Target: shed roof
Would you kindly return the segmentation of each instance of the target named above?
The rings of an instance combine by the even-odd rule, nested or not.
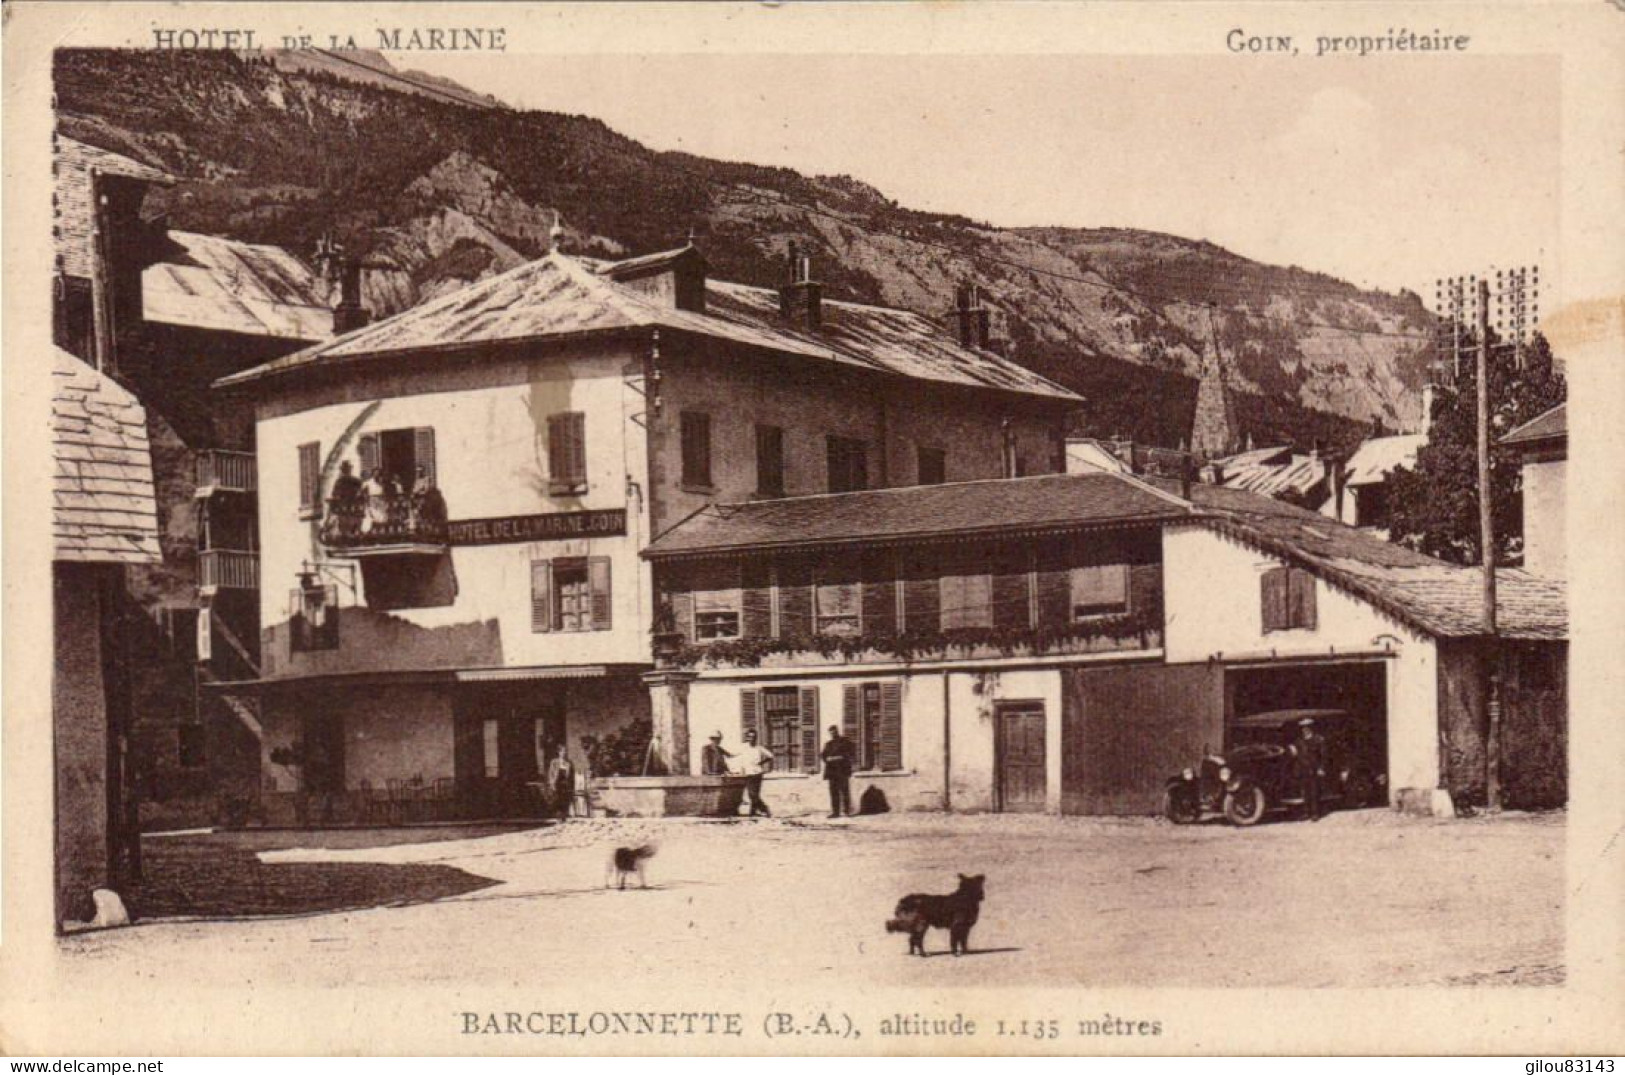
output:
[[[1500,440],[1503,445],[1517,445],[1566,438],[1566,403],[1561,403],[1515,429]]]
[[[780,316],[776,291],[708,280],[706,313],[680,310],[609,278],[616,265],[594,267],[578,259],[555,252],[331,341],[223,379],[221,385],[243,384],[302,368],[502,341],[513,342],[576,334],[659,328],[839,365],[946,383],[999,389],[1068,402],[1081,402],[1074,393],[992,352],[963,348],[928,319],[905,311],[825,300],[825,330],[817,333],[791,329]]]
[[[653,559],[758,550],[840,545],[1042,530],[1057,531],[1095,526],[1152,523],[1189,514],[1189,506],[1137,480],[1116,474],[1091,473],[949,483],[797,497],[728,505],[709,505],[660,536],[644,553]]]
[[[1256,493],[1266,496],[1307,495],[1326,479],[1326,461],[1318,456],[1294,454],[1288,447],[1253,449],[1218,461],[1222,469],[1224,487]]]
[[[53,528],[56,560],[87,562],[158,563],[161,559],[153,478],[144,409],[134,395],[67,352],[54,350],[52,411],[53,477]]]
[[[1201,524],[1286,558],[1423,632],[1438,637],[1465,637],[1484,634],[1480,570],[1448,564],[1311,511],[1244,491],[1196,484],[1190,494]],[[1504,637],[1533,640],[1560,640],[1568,637],[1565,584],[1515,569],[1497,570],[1497,628]]]
[[[333,336],[333,320],[325,283],[307,265],[283,248],[179,231],[168,232],[174,253],[143,271],[144,317],[150,321],[187,327],[315,342]]]
[[[89,279],[92,273],[91,239],[94,227],[93,177],[98,174],[117,176],[148,183],[167,184],[174,181],[166,173],[122,155],[57,134],[53,140],[53,227],[57,269],[64,274]]]

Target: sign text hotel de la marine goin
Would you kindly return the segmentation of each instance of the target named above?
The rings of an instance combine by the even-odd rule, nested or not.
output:
[[[626,509],[594,510],[452,521],[447,524],[448,545],[471,546],[581,537],[623,535],[626,531]]]

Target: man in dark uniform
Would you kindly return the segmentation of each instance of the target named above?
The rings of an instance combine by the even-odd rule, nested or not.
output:
[[[1318,734],[1313,719],[1305,718],[1299,722],[1300,738],[1293,746],[1294,762],[1297,775],[1301,783],[1307,815],[1313,822],[1321,819],[1321,789],[1325,761],[1324,738]]]
[[[702,775],[720,775],[727,772],[727,753],[722,747],[723,734],[719,731],[715,731],[711,736],[709,741],[702,750],[701,761]]]
[[[855,745],[842,734],[839,726],[831,725],[828,730],[830,738],[823,747],[821,754],[824,776],[829,785],[831,809],[830,817],[853,816],[850,782],[856,755]]]

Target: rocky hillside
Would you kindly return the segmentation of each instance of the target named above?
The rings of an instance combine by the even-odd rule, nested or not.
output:
[[[325,230],[369,254],[368,301],[378,312],[389,313],[539,254],[559,213],[566,249],[595,254],[641,253],[676,245],[692,229],[719,277],[772,285],[788,240],[812,247],[827,294],[944,315],[957,282],[975,278],[1002,312],[1018,359],[1089,397],[1083,430],[1172,444],[1188,434],[1202,352],[1216,336],[1230,369],[1244,426],[1255,440],[1348,443],[1379,422],[1390,429],[1414,425],[1425,358],[1415,341],[1368,332],[1423,332],[1427,317],[1417,296],[1364,291],[1320,274],[1259,264],[1207,243],[1123,229],[997,228],[963,218],[910,211],[861,182],[650,150],[587,117],[492,108],[472,94],[403,89],[396,74],[351,76],[342,64],[247,58],[227,53],[58,52],[55,87],[63,132],[163,167],[183,180],[166,195],[172,226],[279,244],[307,255]]]

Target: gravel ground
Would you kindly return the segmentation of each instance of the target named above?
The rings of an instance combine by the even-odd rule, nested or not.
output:
[[[741,985],[859,981],[879,985],[1342,986],[1560,983],[1563,976],[1563,818],[1560,813],[1435,822],[1374,810],[1239,831],[1219,824],[1181,828],[1150,820],[912,814],[838,821],[576,820],[555,828],[399,843],[400,832],[335,841],[314,833],[265,837],[177,836],[167,840],[229,855],[257,854],[265,879],[290,870],[394,867],[453,871],[467,889],[420,904],[256,920],[158,922],[66,939],[70,965],[106,977],[178,974],[224,986],[279,980],[308,985],[521,982],[541,966],[568,966],[606,984],[640,973],[657,938],[660,960],[724,968]],[[932,931],[926,960],[906,956],[906,938],[882,930],[901,894],[951,891],[957,872],[987,874],[987,899],[967,959],[948,958],[946,934]],[[615,846],[657,841],[645,891],[605,889],[606,860]]]

